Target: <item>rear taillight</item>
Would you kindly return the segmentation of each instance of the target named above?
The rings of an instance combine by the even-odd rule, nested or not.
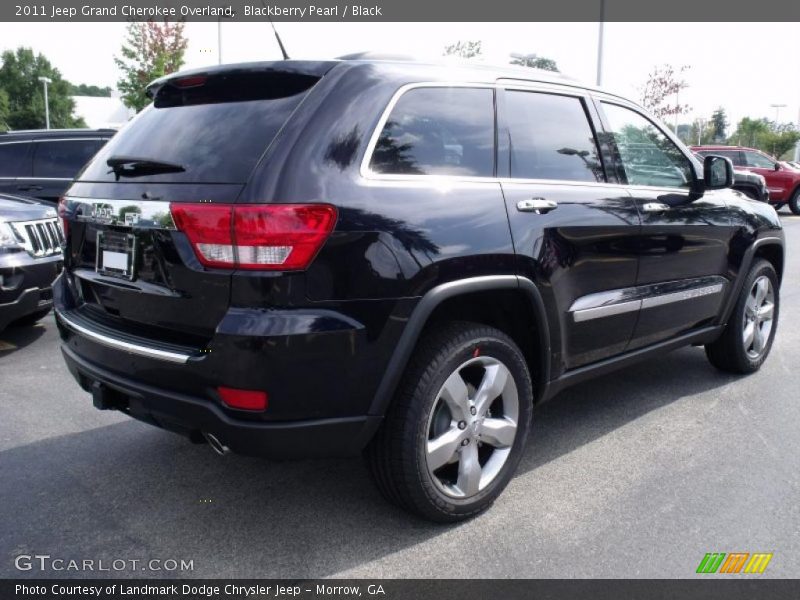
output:
[[[58,211],[59,221],[61,225],[63,235],[66,240],[69,228],[69,222],[67,216],[67,203],[66,198],[62,197],[59,201],[57,211]]]
[[[307,268],[333,229],[337,214],[334,206],[319,204],[303,204],[233,205],[194,203],[173,203],[170,209],[177,228],[187,235],[200,262],[207,267],[236,268],[255,270],[295,270]]]

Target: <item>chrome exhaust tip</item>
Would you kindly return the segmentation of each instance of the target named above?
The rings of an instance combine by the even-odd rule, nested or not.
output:
[[[216,436],[210,433],[204,432],[202,434],[205,439],[208,443],[211,448],[219,455],[223,456],[229,452],[229,448],[222,443]]]

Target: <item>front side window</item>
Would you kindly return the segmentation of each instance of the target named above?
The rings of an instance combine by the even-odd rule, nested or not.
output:
[[[775,161],[759,153],[750,151],[745,151],[746,165],[750,167],[770,169],[774,169]]]
[[[37,144],[33,165],[33,177],[73,178],[98,150],[101,143],[97,140],[71,140],[67,141],[42,141]]]
[[[676,145],[659,129],[649,120],[635,111],[614,104],[602,103],[618,153],[618,171],[630,185],[681,188],[689,187],[693,178],[693,167],[690,161]]]
[[[506,94],[507,117],[510,139],[510,176],[514,178],[601,182],[605,179],[595,139],[582,103],[579,98],[545,93],[509,90]]]
[[[494,101],[492,88],[415,88],[404,93],[395,105],[384,126],[371,157],[370,168],[373,172],[385,174],[476,176],[491,177],[494,173]]]

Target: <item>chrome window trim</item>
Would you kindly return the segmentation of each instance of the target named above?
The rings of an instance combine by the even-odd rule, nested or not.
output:
[[[193,357],[190,354],[172,351],[162,350],[121,340],[92,330],[73,321],[63,312],[56,310],[56,315],[63,325],[74,332],[107,347],[150,358],[181,364],[185,364]]]
[[[431,184],[444,183],[450,184],[467,183],[517,183],[521,184],[532,183],[547,185],[579,185],[619,187],[620,184],[608,182],[596,182],[555,179],[532,179],[489,176],[475,176],[412,174],[385,174],[372,171],[370,165],[376,145],[388,119],[400,98],[408,91],[421,88],[462,88],[523,91],[555,94],[573,97],[580,100],[590,100],[590,90],[581,87],[543,82],[533,82],[518,81],[503,83],[508,80],[501,79],[494,83],[467,82],[461,81],[450,82],[446,81],[420,82],[405,84],[396,90],[383,112],[371,135],[366,149],[361,161],[359,171],[362,178],[372,181],[405,182],[422,182]]]
[[[72,181],[74,178],[66,177],[50,177],[30,176],[24,175],[26,176],[10,177],[0,177],[0,180],[34,180],[57,181]]]
[[[83,141],[96,141],[109,140],[112,138],[92,137],[74,137],[72,138],[52,138],[43,139],[39,138],[31,140],[32,142],[37,143],[62,142]]]

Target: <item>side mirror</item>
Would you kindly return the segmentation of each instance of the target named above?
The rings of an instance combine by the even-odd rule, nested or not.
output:
[[[705,190],[711,190],[728,188],[732,186],[734,175],[732,162],[727,158],[720,156],[708,155],[704,158],[703,165],[703,186]]]
[[[774,165],[774,169],[775,171],[779,171],[781,170],[781,166],[779,162],[776,162]]]

